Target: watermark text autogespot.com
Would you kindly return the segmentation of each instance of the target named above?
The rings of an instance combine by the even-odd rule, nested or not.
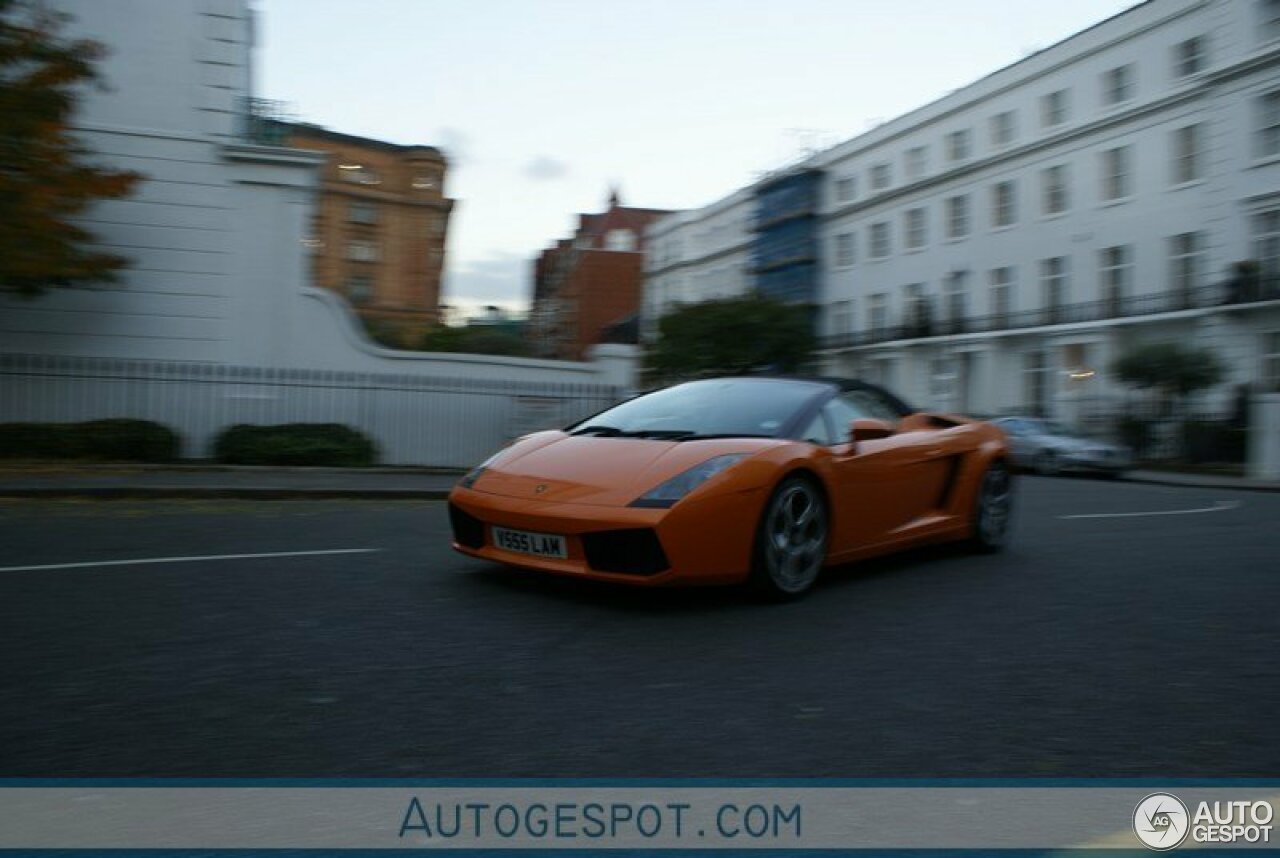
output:
[[[782,843],[798,843],[802,834],[802,807],[798,804],[742,803],[714,803],[701,807],[681,802],[566,802],[474,803],[424,802],[415,796],[409,801],[399,827],[399,838],[431,842],[442,840],[530,839],[551,841],[592,840],[615,840],[621,838],[716,840],[767,840]]]

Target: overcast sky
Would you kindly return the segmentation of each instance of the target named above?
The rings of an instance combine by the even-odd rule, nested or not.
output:
[[[625,204],[651,208],[693,208],[708,204],[798,156],[806,146],[831,145],[924,104],[1135,4],[1124,0],[564,0],[258,0],[257,96],[288,101],[298,118],[346,133],[439,146],[451,160],[446,193],[458,200],[448,237],[444,301],[469,309],[492,303],[521,308],[529,302],[531,261],[544,246],[572,232],[576,213],[601,211],[611,184],[619,185]]]

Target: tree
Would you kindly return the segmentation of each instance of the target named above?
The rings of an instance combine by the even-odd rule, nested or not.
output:
[[[141,177],[136,173],[111,170],[89,163],[88,153],[74,137],[70,125],[76,99],[85,84],[102,84],[93,64],[105,54],[101,45],[87,40],[67,40],[59,34],[68,16],[53,13],[35,0],[0,0],[0,225],[0,289],[26,296],[40,295],[50,286],[72,286],[114,281],[127,259],[91,247],[92,235],[72,220],[95,201],[126,196]]]
[[[1112,365],[1112,372],[1123,381],[1137,387],[1157,390],[1172,402],[1180,404],[1190,394],[1213,386],[1221,380],[1225,371],[1214,353],[1204,349],[1198,349],[1172,343],[1154,343],[1138,347],[1116,359]]]
[[[663,317],[659,323],[659,340],[646,356],[646,368],[656,381],[720,374],[730,374],[761,370],[792,372],[799,370],[809,362],[816,344],[812,330],[809,306],[787,304],[759,296],[749,296],[709,301],[682,307]]]

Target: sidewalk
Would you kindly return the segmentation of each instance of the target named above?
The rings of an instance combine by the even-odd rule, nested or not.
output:
[[[71,464],[51,463],[0,466],[0,498],[198,499],[203,498],[259,499],[315,498],[319,499],[439,500],[444,498],[463,472],[420,468],[291,468],[184,465],[180,466]],[[1223,476],[1136,470],[1125,474],[1126,481],[1198,488],[1280,491],[1280,482]]]
[[[312,468],[211,466],[89,465],[60,464],[0,466],[0,498],[49,498],[70,497],[125,499],[237,498],[242,499],[334,498],[339,499],[442,500],[464,472],[415,468]]]

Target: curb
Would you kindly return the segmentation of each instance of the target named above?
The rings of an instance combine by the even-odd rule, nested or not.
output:
[[[444,500],[448,497],[449,489],[318,489],[263,487],[157,487],[123,486],[119,487],[0,488],[0,499],[72,499],[135,500],[186,499],[242,499],[249,500],[328,499],[373,500]]]
[[[1164,479],[1153,476],[1135,476],[1124,475],[1120,481],[1138,484],[1153,485],[1181,488],[1193,488],[1213,490],[1220,490],[1266,492],[1275,492],[1280,491],[1280,484],[1271,484],[1255,482],[1242,481],[1238,483],[1221,481],[1191,482],[1182,481],[1175,478],[1171,479]]]

